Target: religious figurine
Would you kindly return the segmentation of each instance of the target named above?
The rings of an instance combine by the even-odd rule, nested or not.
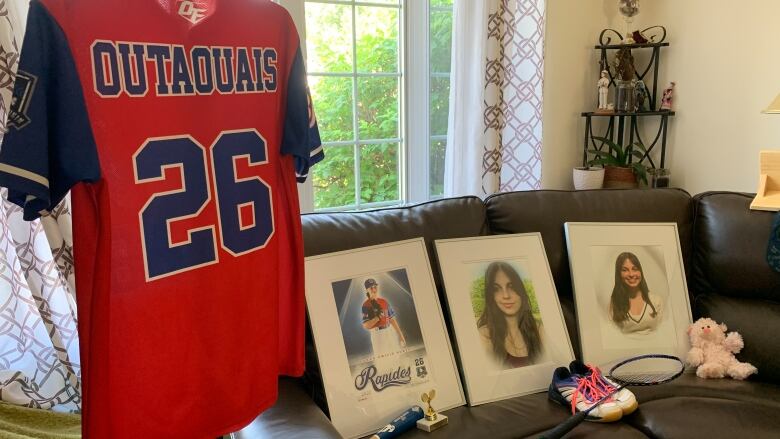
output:
[[[610,82],[607,70],[601,70],[601,76],[597,83],[598,91],[598,110],[607,110],[608,101],[608,94]]]
[[[645,104],[645,100],[647,96],[646,86],[642,80],[638,80],[635,84],[635,90],[634,88],[635,98],[634,102],[635,106],[634,111],[637,112],[641,112],[646,110]]]
[[[661,104],[660,109],[663,110],[667,110],[671,111],[672,107],[673,91],[675,86],[675,82],[671,82],[669,87],[664,89],[661,100]]]

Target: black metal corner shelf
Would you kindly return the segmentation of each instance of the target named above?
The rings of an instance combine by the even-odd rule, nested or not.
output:
[[[667,146],[667,131],[670,117],[675,115],[675,111],[665,110],[649,110],[651,111],[602,113],[593,111],[580,113],[586,122],[583,150],[583,166],[587,166],[588,158],[588,149],[601,150],[606,147],[603,142],[599,142],[595,137],[607,138],[621,145],[626,137],[630,144],[641,142],[647,149],[647,153],[639,162],[646,161],[649,166],[653,168],[657,167],[655,161],[651,155],[659,145],[660,151],[658,155],[658,167],[665,168],[665,157]],[[600,65],[607,70],[610,82],[610,87],[614,87],[616,83],[607,55],[610,50],[629,49],[648,49],[653,51],[646,67],[640,71],[635,69],[635,76],[646,83],[649,108],[653,109],[658,108],[657,96],[658,92],[658,76],[660,60],[660,48],[670,46],[665,40],[667,31],[661,26],[653,26],[642,31],[642,33],[651,35],[648,42],[639,44],[612,44],[612,34],[617,37],[618,41],[623,41],[623,36],[614,29],[604,29],[599,36],[599,44],[594,46],[600,53]],[[654,134],[652,142],[645,142],[639,128],[641,119],[651,122],[653,117],[658,118],[658,130]],[[594,136],[593,118],[608,119],[606,128],[601,136]],[[652,71],[652,76],[647,75]],[[644,122],[640,125],[647,126]]]

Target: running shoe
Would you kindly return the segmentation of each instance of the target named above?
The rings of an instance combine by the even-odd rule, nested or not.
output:
[[[612,393],[615,389],[619,387],[617,383],[603,375],[597,366],[587,365],[577,359],[570,363],[569,369],[571,373],[584,377],[590,380],[593,386],[598,388],[602,392],[606,394]],[[613,401],[621,408],[624,416],[633,413],[638,407],[638,403],[634,394],[628,388],[623,388],[612,396]]]
[[[586,410],[602,399],[607,394],[593,384],[593,380],[571,373],[566,367],[559,367],[554,372],[548,392],[549,399],[571,408],[572,414]],[[585,419],[594,422],[613,422],[619,420],[623,413],[621,408],[614,402],[609,399],[589,412]]]

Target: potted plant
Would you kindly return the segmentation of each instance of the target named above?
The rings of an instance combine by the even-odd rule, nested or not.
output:
[[[638,179],[647,184],[647,166],[641,163],[648,151],[641,142],[637,142],[621,146],[609,139],[601,137],[594,137],[595,140],[607,145],[609,149],[601,150],[587,150],[596,157],[588,162],[589,166],[603,166],[605,171],[603,188],[634,188],[638,187]],[[631,162],[633,156],[637,161]]]
[[[601,189],[603,185],[605,169],[602,167],[596,167],[591,166],[587,167],[577,167],[573,168],[573,182],[575,190]]]

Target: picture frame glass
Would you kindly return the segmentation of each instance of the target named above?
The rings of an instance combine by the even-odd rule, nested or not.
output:
[[[465,404],[465,399],[434,283],[424,241],[421,238],[306,258],[306,301],[331,421],[342,436],[349,438],[361,437],[374,432],[414,405],[422,405],[421,394],[435,388],[437,396],[432,403],[437,410],[444,410]]]
[[[437,253],[444,280],[447,302],[452,321],[469,404],[474,405],[545,390],[555,367],[568,364],[574,357],[540,234],[539,233],[442,240],[436,240]]]
[[[583,360],[605,368],[621,358],[652,353],[670,354],[683,358],[689,347],[686,330],[691,321],[690,304],[676,223],[566,223],[565,226],[582,350]]]

